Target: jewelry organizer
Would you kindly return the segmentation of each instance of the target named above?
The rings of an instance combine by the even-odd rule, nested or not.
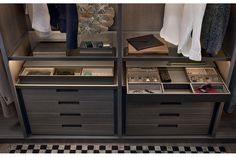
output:
[[[214,68],[195,68],[173,67],[175,68],[168,67],[167,70],[169,73],[172,82],[167,83],[165,82],[161,82],[159,74],[158,67],[148,67],[150,68],[144,67],[135,68],[131,68],[127,68],[127,93],[130,94],[162,94],[160,93],[167,94],[206,94],[227,94],[229,93],[223,80],[219,74],[218,74]]]

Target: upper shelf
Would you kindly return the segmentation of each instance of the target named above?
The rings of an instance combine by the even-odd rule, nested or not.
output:
[[[162,55],[156,54],[147,54],[129,55],[128,52],[128,47],[124,48],[124,54],[123,59],[126,61],[138,61],[147,60],[168,61],[188,61],[189,59],[180,54],[178,54],[176,48],[169,48],[169,53],[165,55],[163,53]],[[203,51],[202,54],[202,61],[229,61],[231,60],[231,56],[227,54],[228,53],[222,51],[216,56],[210,56],[210,55]]]
[[[115,47],[107,48],[80,48],[68,51],[66,50],[66,46],[65,42],[40,42],[33,50],[29,50],[29,52],[17,54],[13,54],[12,56],[9,56],[9,60],[114,60],[117,58],[116,55],[116,49]]]

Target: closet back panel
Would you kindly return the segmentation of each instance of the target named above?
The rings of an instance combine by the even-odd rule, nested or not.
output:
[[[123,18],[122,16],[123,22],[123,30],[128,31],[160,31],[162,27],[163,22],[164,10],[164,4],[124,4],[122,10],[123,8]]]
[[[27,32],[27,28],[26,24],[24,6],[20,4],[1,4],[0,7],[0,32],[1,32],[3,37],[6,50],[8,54],[14,49],[17,44],[21,39],[23,35]]]
[[[30,46],[29,40],[27,36],[23,36],[27,34],[27,29],[25,17],[24,5],[18,4],[1,4],[0,7],[0,31],[2,34],[4,41],[4,45],[8,55],[14,54],[15,55],[25,55],[29,52]],[[10,61],[9,64],[13,80],[14,81],[16,80],[23,64],[23,61]]]

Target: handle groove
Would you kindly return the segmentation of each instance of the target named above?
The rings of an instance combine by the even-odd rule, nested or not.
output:
[[[80,102],[78,101],[58,101],[58,104],[80,104]]]
[[[170,127],[177,128],[179,126],[176,124],[159,124],[158,127]]]
[[[56,92],[78,92],[78,89],[56,89]]]
[[[178,113],[160,113],[159,116],[168,116],[179,117],[181,115]]]
[[[82,127],[82,125],[80,124],[63,124],[60,126],[65,127]]]
[[[182,103],[180,102],[161,102],[160,105],[182,105]]]
[[[81,116],[81,114],[79,113],[60,113],[60,116]]]

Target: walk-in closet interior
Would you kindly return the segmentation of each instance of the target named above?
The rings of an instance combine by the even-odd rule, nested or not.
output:
[[[77,139],[178,139],[231,140],[236,139],[236,114],[233,97],[236,84],[235,80],[236,42],[236,4],[228,5],[229,15],[225,34],[222,38],[223,44],[215,54],[211,54],[202,49],[200,56],[195,56],[190,53],[188,58],[175,44],[169,42],[165,37],[163,27],[169,23],[166,18],[167,10],[164,4],[103,4],[103,11],[97,14],[107,14],[106,18],[100,18],[93,28],[86,18],[92,14],[86,13],[86,4],[76,5],[78,12],[78,31],[66,33],[54,28],[48,33],[41,33],[32,28],[32,18],[26,4],[0,4],[0,40],[1,60],[0,79],[5,79],[7,86],[2,87],[2,92],[10,92],[12,99],[11,103],[1,101],[0,128],[0,139],[66,139],[70,138]],[[153,41],[156,46],[147,47],[146,39]],[[207,36],[210,32],[202,30],[201,36]],[[76,44],[70,39],[74,37],[79,39]],[[193,39],[196,32],[192,32]],[[178,21],[178,19],[170,19],[173,21]],[[94,7],[99,10],[98,5]]]

